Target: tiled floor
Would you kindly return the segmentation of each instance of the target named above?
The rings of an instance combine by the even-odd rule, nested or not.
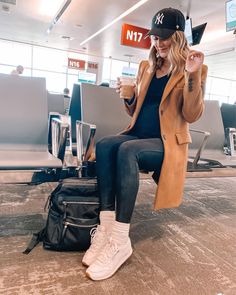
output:
[[[36,247],[29,255],[21,254],[30,238],[30,233],[37,231],[43,226],[46,215],[43,210],[46,198],[55,185],[48,183],[36,186],[14,185],[0,185],[0,294],[9,295],[49,294],[64,295],[102,295],[106,294],[113,295],[127,294],[132,295],[146,294],[159,295],[215,295],[219,294],[236,295],[236,177],[220,177],[216,178],[190,178],[186,179],[184,202],[178,209],[167,209],[159,211],[152,211],[155,186],[152,180],[146,178],[141,181],[139,193],[131,227],[131,237],[133,244],[134,252],[132,256],[112,278],[99,282],[94,282],[85,277],[85,268],[81,265],[82,253],[60,253],[43,250],[41,246]]]

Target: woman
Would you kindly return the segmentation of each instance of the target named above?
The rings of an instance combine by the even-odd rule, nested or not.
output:
[[[106,137],[99,142],[96,147],[97,175],[101,201],[100,224],[91,239],[91,245],[83,257],[82,263],[87,266],[86,275],[93,280],[101,280],[112,276],[118,269],[132,254],[131,242],[129,236],[130,223],[138,190],[139,168],[154,172],[154,180],[158,183],[154,205],[155,209],[175,207],[179,206],[181,202],[187,163],[188,144],[191,140],[188,124],[195,121],[201,116],[204,106],[203,93],[207,72],[207,68],[203,64],[204,55],[200,52],[190,51],[184,34],[185,24],[185,19],[181,11],[171,8],[161,9],[153,18],[151,29],[148,34],[151,38],[152,44],[150,51],[149,61],[142,61],[139,68],[136,85],[133,89],[134,96],[124,100],[127,112],[132,116],[131,122],[127,129],[119,135]],[[122,93],[122,84],[118,83],[117,90]]]

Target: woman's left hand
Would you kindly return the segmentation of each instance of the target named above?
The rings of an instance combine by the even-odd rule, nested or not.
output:
[[[189,52],[186,61],[185,70],[191,73],[199,70],[201,67],[203,63],[204,59],[204,54],[202,52],[193,50]]]

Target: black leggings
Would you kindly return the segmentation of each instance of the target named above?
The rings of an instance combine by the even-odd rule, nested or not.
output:
[[[96,168],[98,180],[98,185],[100,193],[101,210],[106,211],[112,211],[116,210],[116,220],[125,223],[130,223],[135,203],[139,185],[139,169],[150,171],[157,171],[161,169],[164,154],[162,141],[158,138],[139,139],[135,136],[127,135],[106,136],[98,142],[96,146]]]

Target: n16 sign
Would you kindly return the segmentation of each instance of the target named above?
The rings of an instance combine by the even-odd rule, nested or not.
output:
[[[85,62],[86,61],[77,59],[69,58],[68,59],[68,68],[73,69],[81,70],[85,70]]]
[[[139,27],[127,24],[123,24],[122,26],[121,41],[121,45],[131,46],[134,47],[148,49],[150,48],[151,44],[150,38],[148,38],[144,39],[145,35],[147,34],[149,30],[144,28]]]
[[[86,62],[85,60],[81,60],[72,58],[68,58],[68,68],[72,69],[81,70],[85,70],[86,66]],[[98,70],[98,63],[94,62],[87,61],[87,71],[90,72],[95,72],[95,74]]]

